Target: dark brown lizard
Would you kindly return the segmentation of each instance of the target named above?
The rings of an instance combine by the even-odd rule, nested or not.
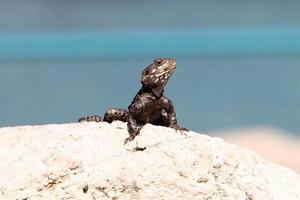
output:
[[[170,77],[176,69],[176,60],[169,58],[159,58],[154,60],[154,62],[146,68],[144,70],[141,77],[142,88],[138,92],[129,106],[127,110],[123,109],[113,108],[107,111],[104,116],[104,119],[96,115],[79,118],[79,122],[84,121],[105,121],[110,123],[114,120],[119,120],[127,123],[128,131],[130,136],[125,140],[125,144],[130,141],[134,139],[136,135],[138,135],[141,129],[144,124],[150,123],[154,125],[159,125],[173,128],[183,133],[183,131],[188,131],[188,129],[180,127],[177,122],[175,110],[173,105],[171,101],[167,97],[163,95],[164,89]]]

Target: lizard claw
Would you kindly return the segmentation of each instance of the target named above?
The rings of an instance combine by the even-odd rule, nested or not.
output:
[[[129,142],[133,141],[135,137],[133,136],[131,136],[129,137],[124,140],[124,145],[125,145]]]
[[[176,132],[180,131],[181,135],[183,136],[187,136],[186,132],[189,131],[187,128],[179,127],[178,125],[174,125],[170,127],[174,129],[175,129]]]
[[[132,126],[128,126],[128,131],[130,136],[129,137],[125,139],[124,144],[125,145],[129,142],[134,140],[136,136],[140,133],[141,129],[141,127],[139,127],[133,128]]]
[[[187,136],[186,131],[188,130],[186,129],[181,129],[179,130],[175,130],[177,131],[175,132],[180,131],[180,134],[183,136]]]

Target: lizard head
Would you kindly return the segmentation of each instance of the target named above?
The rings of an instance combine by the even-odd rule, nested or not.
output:
[[[158,58],[153,61],[153,63],[146,68],[144,70],[142,74],[141,81],[144,87],[145,86],[151,88],[160,88],[163,90],[164,87],[167,83],[170,77],[175,70],[176,68],[176,60],[171,58]]]

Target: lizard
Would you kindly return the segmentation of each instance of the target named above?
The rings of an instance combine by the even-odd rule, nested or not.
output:
[[[181,132],[181,134],[185,134],[184,131],[188,131],[188,129],[180,127],[177,122],[175,110],[172,101],[164,95],[164,89],[169,79],[176,69],[176,60],[172,58],[157,58],[147,67],[143,70],[141,78],[142,86],[127,109],[112,108],[107,111],[106,112],[103,119],[99,116],[95,115],[79,118],[79,122],[86,121],[105,121],[110,123],[115,120],[119,120],[127,123],[127,128],[129,133],[129,137],[125,139],[125,144],[133,140],[139,133],[143,125],[150,123],[154,125],[159,125],[169,127]]]

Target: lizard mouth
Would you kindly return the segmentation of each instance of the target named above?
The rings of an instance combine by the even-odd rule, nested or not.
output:
[[[176,60],[174,59],[168,59],[168,62],[166,63],[164,68],[163,69],[164,73],[162,74],[171,74],[175,71],[176,67]]]
[[[174,59],[170,59],[170,64],[169,64],[167,69],[166,70],[167,73],[165,73],[170,75],[175,71],[176,67],[176,60]]]
[[[170,59],[170,68],[174,70],[176,69],[176,60],[174,59]]]
[[[176,63],[171,63],[173,64],[170,64],[166,66],[162,69],[159,71],[160,72],[156,74],[156,77],[164,77],[166,80],[166,77],[168,77],[172,75],[176,68]]]

